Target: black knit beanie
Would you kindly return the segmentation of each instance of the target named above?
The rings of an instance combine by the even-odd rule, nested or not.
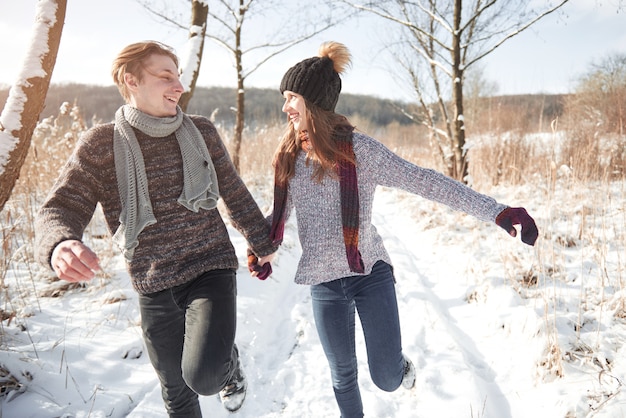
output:
[[[341,80],[339,75],[334,69],[333,61],[327,57],[314,57],[303,60],[292,67],[285,73],[281,82],[280,89],[281,94],[287,90],[302,95],[307,101],[316,105],[325,110],[334,111],[341,89]]]

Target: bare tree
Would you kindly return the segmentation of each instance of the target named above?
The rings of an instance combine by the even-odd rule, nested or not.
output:
[[[577,78],[574,93],[565,97],[566,110],[563,115],[562,126],[567,135],[559,147],[559,156],[562,162],[571,168],[573,175],[580,179],[615,180],[626,178],[626,53],[612,53],[590,63],[586,72]]]
[[[411,117],[430,128],[431,138],[449,176],[465,181],[468,173],[468,165],[466,157],[466,138],[463,87],[466,71],[505,42],[530,27],[539,20],[562,7],[570,0],[546,1],[539,5],[531,0],[388,0],[367,1],[358,4],[352,0],[341,1],[361,11],[372,13],[384,19],[400,32],[400,37],[390,45],[392,52],[404,70],[418,101],[420,113]]]
[[[0,212],[10,196],[30,147],[31,138],[43,108],[56,60],[65,18],[66,6],[66,0],[40,0],[37,4],[36,16],[32,39],[21,73],[20,78],[11,88],[7,101],[0,116]],[[46,42],[42,43],[43,38]]]
[[[591,64],[589,70],[578,80],[575,92],[568,100],[568,106],[570,111],[579,122],[585,122],[592,126],[597,132],[616,134],[622,136],[626,131],[626,54],[612,54],[603,58],[598,62]]]
[[[340,9],[324,2],[317,2],[315,16],[310,18],[306,12],[310,11],[311,3],[304,0],[292,0],[288,2],[273,0],[216,0],[213,7],[208,9],[208,21],[211,29],[206,31],[206,37],[226,49],[233,57],[237,83],[236,98],[236,117],[232,151],[233,162],[238,171],[240,166],[239,158],[245,122],[245,80],[270,59],[326,30],[341,21],[347,19],[352,12]],[[187,28],[170,8],[158,8],[153,5],[154,1],[144,0],[143,4],[146,9],[167,23],[180,28]],[[268,16],[273,16],[277,21],[276,26],[259,23]],[[251,57],[244,66],[245,56]],[[251,28],[249,32],[243,32],[249,27]],[[254,28],[253,23],[258,24]]]

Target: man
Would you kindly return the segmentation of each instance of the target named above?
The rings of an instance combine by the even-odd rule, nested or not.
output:
[[[80,241],[98,203],[102,206],[109,231],[124,255],[133,286],[138,293],[144,338],[151,361],[160,379],[165,406],[171,417],[202,417],[197,396],[218,393],[225,408],[233,412],[240,408],[245,397],[246,383],[234,342],[236,326],[236,272],[238,261],[223,220],[216,206],[220,196],[234,225],[247,240],[250,247],[262,259],[276,251],[269,238],[269,226],[236,170],[213,124],[205,117],[185,115],[177,104],[184,90],[179,79],[178,59],[170,48],[157,42],[140,42],[125,47],[113,62],[112,76],[126,103],[116,113],[115,122],[93,127],[82,137],[38,214],[36,222],[36,256],[39,262],[52,268],[60,279],[74,282],[91,280],[100,268],[97,255]]]

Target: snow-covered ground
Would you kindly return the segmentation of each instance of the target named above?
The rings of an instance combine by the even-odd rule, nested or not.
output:
[[[503,203],[526,207],[541,228],[537,247],[528,247],[499,228],[403,192],[380,189],[376,199],[374,221],[390,252],[395,268],[404,350],[417,366],[416,388],[387,393],[376,388],[370,380],[362,335],[357,331],[360,384],[367,417],[482,417],[487,418],[568,417],[626,417],[626,395],[621,391],[626,372],[625,340],[626,336],[626,269],[626,192],[623,184],[586,186],[564,178],[553,187],[497,188],[488,193]],[[11,374],[0,378],[5,392],[0,401],[0,417],[165,417],[158,381],[145,352],[136,297],[119,255],[105,261],[104,273],[85,287],[63,290],[61,282],[51,283],[40,269],[18,263],[6,273],[3,308],[18,315],[2,322],[1,367]],[[248,397],[238,417],[338,417],[328,369],[314,326],[308,287],[292,283],[300,251],[293,220],[287,225],[286,239],[274,263],[274,275],[264,282],[250,277],[245,266],[245,242],[234,229],[230,230],[241,260],[239,275],[238,343],[249,382]],[[228,417],[215,396],[200,398],[205,417]],[[253,190],[263,206],[267,207],[268,190]],[[96,246],[107,247],[108,240],[90,238]]]

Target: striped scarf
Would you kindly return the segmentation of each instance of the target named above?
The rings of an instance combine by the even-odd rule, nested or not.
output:
[[[359,200],[356,169],[355,164],[344,158],[337,160],[336,169],[340,184],[340,192],[343,233],[347,259],[351,272],[364,273],[364,264],[358,247],[359,217]],[[280,244],[283,238],[285,222],[285,214],[287,198],[287,183],[275,181],[274,190],[274,205],[270,237],[275,244]],[[335,131],[333,137],[337,143],[340,151],[345,155],[354,155],[352,136],[352,127],[347,130]]]

